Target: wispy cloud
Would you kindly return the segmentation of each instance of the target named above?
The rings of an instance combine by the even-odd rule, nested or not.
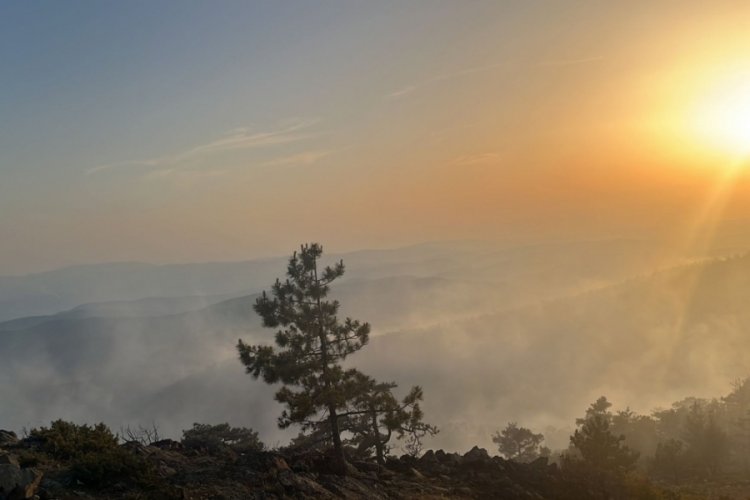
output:
[[[231,171],[227,169],[182,169],[174,168],[172,169],[167,168],[163,169],[150,170],[142,177],[148,181],[154,181],[168,179],[176,180],[184,183],[186,182],[191,183],[200,182],[224,176]]]
[[[541,66],[545,66],[556,67],[577,65],[590,63],[604,60],[604,56],[597,56],[593,57],[590,57],[574,59],[567,59],[551,60],[541,61],[536,65]]]
[[[403,88],[394,91],[386,95],[384,99],[397,99],[407,95],[411,93],[417,89],[419,85],[410,85]]]
[[[471,74],[484,72],[506,66],[506,63],[498,63],[496,64],[467,68],[453,72],[437,75],[418,83],[408,85],[389,93],[384,96],[384,99],[389,100],[399,99],[412,93],[422,87],[439,82],[448,80]]]
[[[311,133],[304,132],[318,122],[318,120],[293,119],[286,122],[274,130],[259,132],[254,132],[248,127],[237,128],[229,131],[221,138],[192,147],[184,151],[158,157],[145,159],[124,161],[99,165],[87,170],[87,174],[95,174],[110,170],[137,167],[154,169],[164,175],[168,174],[180,169],[182,165],[192,160],[205,156],[233,150],[254,149],[294,142],[311,137]]]
[[[423,87],[433,84],[472,74],[480,73],[489,71],[503,67],[508,67],[511,63],[497,63],[488,65],[466,68],[453,72],[442,74],[429,78],[417,83],[410,84],[386,94],[384,100],[396,100],[408,96]],[[590,63],[604,60],[603,56],[585,57],[584,58],[572,59],[546,60],[535,63],[528,63],[526,65],[548,67],[559,67]]]
[[[278,166],[301,165],[311,165],[329,156],[334,152],[331,151],[308,151],[273,159],[262,163],[263,166]]]
[[[502,156],[498,153],[494,152],[489,152],[485,153],[481,153],[465,155],[455,158],[452,164],[458,166],[466,166],[497,163],[501,161]]]

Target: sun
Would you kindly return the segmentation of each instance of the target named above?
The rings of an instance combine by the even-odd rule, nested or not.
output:
[[[725,152],[737,156],[745,157],[750,156],[750,73],[744,72],[721,80],[710,85],[698,95],[690,118],[691,127],[699,138],[715,148],[719,148]]]

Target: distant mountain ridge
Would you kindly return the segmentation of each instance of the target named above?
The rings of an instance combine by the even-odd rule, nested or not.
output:
[[[587,268],[585,279],[604,282],[656,266],[658,250],[654,244],[627,240],[603,240],[517,246],[507,246],[468,242],[431,243],[395,249],[367,250],[325,256],[331,261],[344,259],[348,269],[345,279],[368,279],[404,275],[420,277],[438,277],[512,286],[544,280],[552,287],[568,287],[583,266]],[[248,294],[258,292],[284,273],[287,256],[246,261],[159,265],[136,263],[119,263],[78,266],[22,276],[0,276],[0,321],[33,316],[56,314],[85,304],[90,309],[92,303],[138,301],[142,299],[156,299],[174,300],[174,311],[193,308],[190,303],[198,304],[202,300],[213,301],[212,296]],[[618,269],[619,276],[612,276],[611,269]],[[119,314],[128,315],[123,307]]]

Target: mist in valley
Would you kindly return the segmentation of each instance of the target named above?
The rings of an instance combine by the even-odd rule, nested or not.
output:
[[[747,376],[749,316],[745,306],[750,282],[750,257],[741,255],[701,259],[667,256],[662,246],[629,240],[604,240],[510,246],[476,242],[428,244],[405,248],[326,255],[328,263],[343,258],[348,270],[330,294],[342,303],[341,315],[369,321],[373,329],[370,344],[345,362],[379,379],[398,382],[400,395],[416,384],[425,388],[424,413],[441,431],[425,441],[425,447],[461,451],[479,445],[493,450],[492,434],[512,421],[545,434],[547,447],[565,450],[576,419],[594,399],[604,394],[620,409],[627,407],[645,414],[688,396],[713,397],[728,393],[734,380]],[[264,328],[252,307],[258,293],[284,274],[284,258],[235,263],[170,266],[139,274],[130,266],[104,266],[106,280],[87,267],[14,279],[2,289],[10,304],[0,325],[3,347],[0,353],[0,421],[14,430],[41,426],[58,417],[77,422],[104,422],[113,429],[157,425],[163,436],[176,438],[194,423],[225,423],[257,429],[264,443],[285,445],[298,430],[279,430],[276,421],[282,407],[273,401],[274,388],[247,376],[237,358],[236,341],[273,344],[273,330]],[[41,315],[8,319],[24,300],[13,291],[33,292],[55,286],[62,301],[95,296],[100,300],[60,311],[61,303],[48,305]]]

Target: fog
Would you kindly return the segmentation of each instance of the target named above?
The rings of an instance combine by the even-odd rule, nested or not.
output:
[[[491,434],[513,420],[544,433],[550,446],[563,449],[575,420],[596,397],[604,394],[617,405],[646,413],[684,397],[722,394],[736,378],[747,376],[750,341],[744,333],[750,325],[750,256],[697,257],[665,252],[663,245],[644,241],[603,240],[515,246],[472,242],[428,244],[405,248],[325,255],[327,261],[342,258],[347,266],[346,276],[332,288],[331,296],[341,301],[343,314],[372,323],[371,343],[346,362],[380,379],[398,382],[400,394],[417,384],[425,389],[425,419],[440,428],[440,433],[426,442],[427,447],[464,450],[476,444],[492,449]],[[285,444],[298,429],[280,431],[275,424],[281,408],[273,400],[273,388],[246,375],[234,349],[237,340],[272,343],[274,331],[263,328],[252,307],[256,294],[285,272],[285,256],[260,261],[172,266],[116,265],[75,268],[38,275],[0,279],[4,323],[0,323],[0,427],[22,430],[60,418],[81,422],[104,422],[114,429],[156,424],[164,437],[177,437],[194,422],[223,422],[255,428],[268,445]],[[56,301],[39,301],[44,291],[55,295]],[[19,311],[35,311],[29,318]]]

